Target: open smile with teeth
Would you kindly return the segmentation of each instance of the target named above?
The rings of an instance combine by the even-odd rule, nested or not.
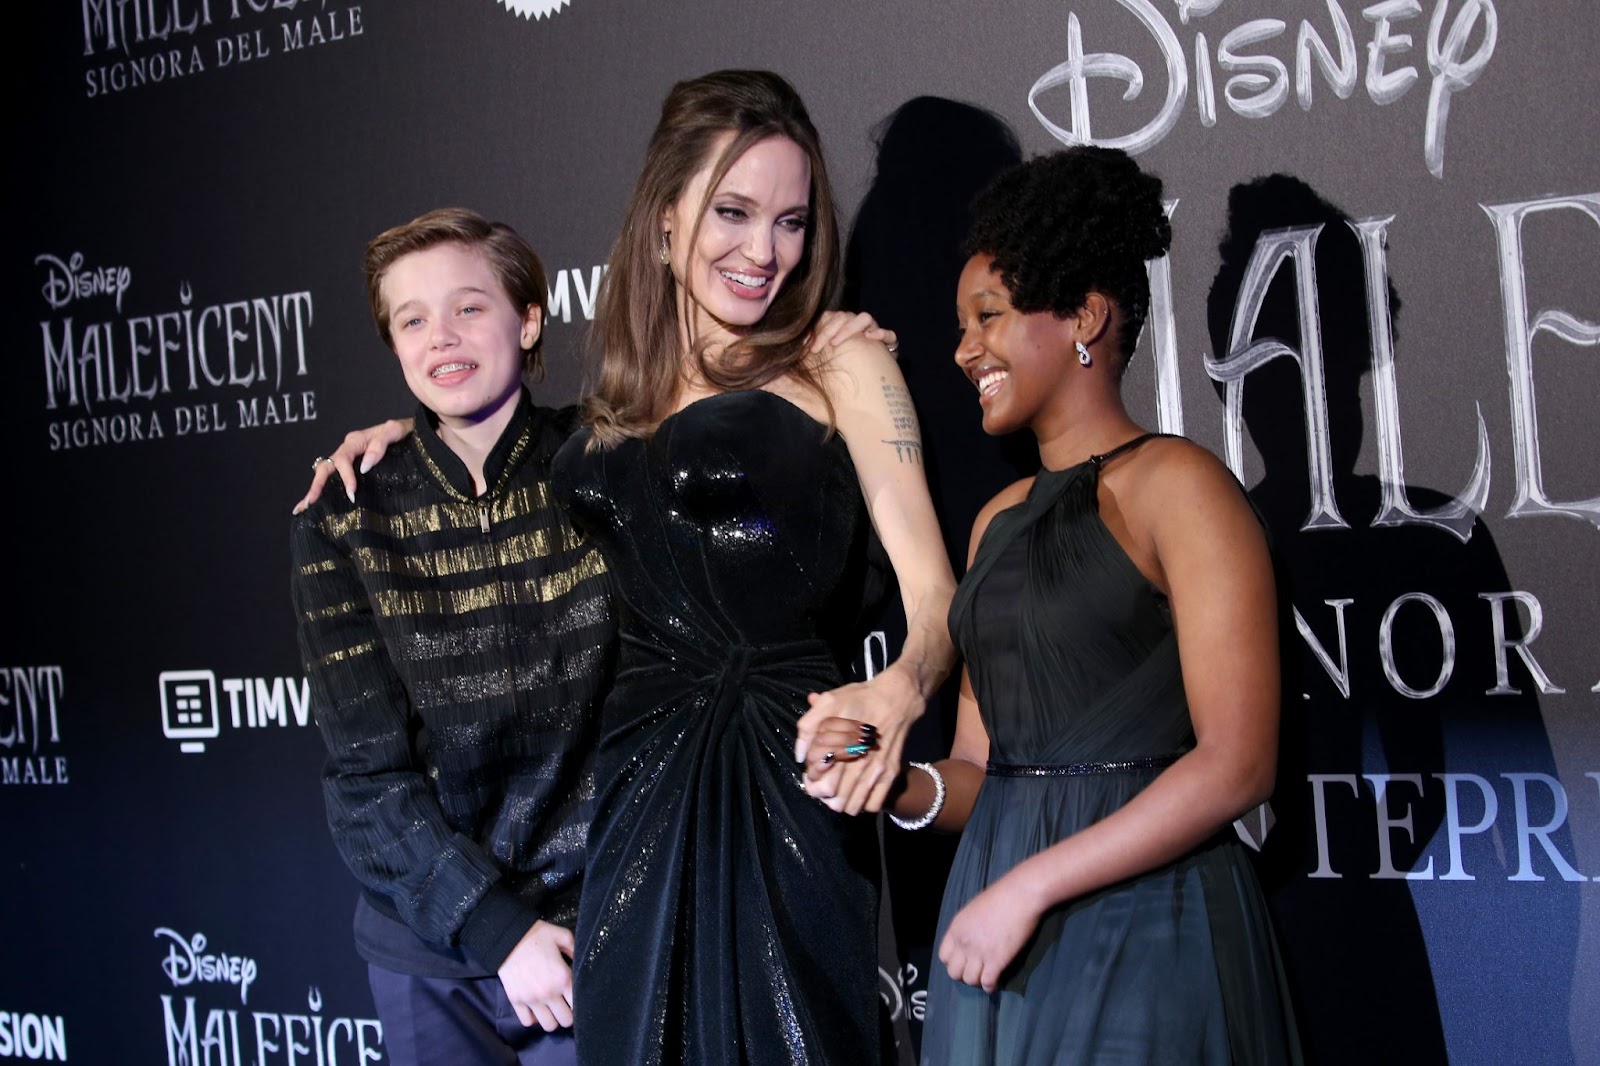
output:
[[[477,364],[468,362],[451,362],[435,367],[430,373],[430,377],[437,378],[448,374],[477,369]]]
[[[742,287],[757,290],[764,288],[770,281],[771,277],[745,274],[741,272],[729,270],[722,270],[718,273],[725,279]]]
[[[974,381],[982,397],[990,397],[996,394],[1009,377],[1009,371],[994,369],[985,371]]]

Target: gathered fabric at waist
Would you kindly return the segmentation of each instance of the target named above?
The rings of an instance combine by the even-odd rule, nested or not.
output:
[[[625,746],[688,729],[707,741],[753,728],[760,733],[784,737],[791,744],[795,724],[806,709],[805,693],[826,691],[842,684],[842,676],[829,645],[818,638],[760,644],[707,640],[697,644],[659,631],[645,635],[623,632],[617,674],[604,708],[602,749]]]
[[[820,639],[801,639],[764,644],[716,641],[692,642],[685,639],[649,639],[624,631],[621,636],[617,681],[623,684],[635,681],[658,681],[670,676],[689,683],[718,682],[737,685],[749,676],[769,676],[794,673],[808,678],[820,671],[830,677],[837,676],[838,668],[829,645]]]
[[[1187,752],[1176,752],[1168,754],[1119,760],[1080,762],[1067,764],[1029,764],[988,762],[985,774],[996,777],[1065,777],[1128,773],[1165,768],[1180,759]]]

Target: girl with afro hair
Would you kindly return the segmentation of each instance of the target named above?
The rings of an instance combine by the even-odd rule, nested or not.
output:
[[[1001,491],[979,514],[949,624],[967,664],[951,758],[909,769],[892,811],[903,827],[965,830],[944,898],[924,1029],[923,1061],[930,1064],[1293,1063],[1300,1060],[1283,974],[1260,889],[1231,822],[1266,799],[1274,781],[1280,693],[1275,592],[1265,537],[1240,486],[1220,461],[1188,440],[1146,432],[1126,411],[1118,387],[1148,312],[1147,261],[1165,255],[1172,238],[1159,183],[1120,151],[1080,146],[1033,160],[1003,175],[978,198],[957,298],[962,337],[955,358],[975,387],[986,432],[1033,431],[1043,469]]]

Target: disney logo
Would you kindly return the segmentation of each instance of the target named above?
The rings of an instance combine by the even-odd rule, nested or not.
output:
[[[162,927],[153,931],[156,938],[165,938],[168,943],[167,956],[161,960],[161,969],[177,988],[197,981],[205,983],[227,983],[239,986],[242,1003],[247,1003],[248,988],[257,976],[258,968],[255,959],[242,956],[231,956],[219,953],[206,954],[207,938],[203,933],[197,933],[187,940],[173,930]]]
[[[46,274],[41,293],[51,308],[59,310],[75,300],[104,295],[112,296],[120,314],[123,295],[131,285],[131,269],[126,266],[106,266],[84,269],[85,258],[81,252],[73,252],[66,261],[49,254],[41,254],[35,258],[35,263],[45,266]]]
[[[1305,112],[1313,107],[1314,92],[1349,100],[1361,83],[1373,105],[1391,106],[1421,81],[1422,59],[1431,75],[1423,136],[1424,160],[1430,174],[1443,179],[1446,128],[1452,97],[1477,81],[1493,55],[1498,35],[1498,14],[1493,0],[1460,0],[1452,18],[1449,0],[1435,0],[1423,47],[1415,48],[1404,23],[1423,14],[1422,0],[1387,0],[1360,8],[1360,19],[1352,23],[1341,0],[1301,1],[1306,8],[1325,8],[1331,24],[1320,29],[1308,14],[1295,29],[1282,18],[1252,19],[1233,27],[1200,24],[1220,8],[1224,0],[1177,0],[1181,25],[1194,26],[1193,55],[1156,0],[1114,0],[1116,4],[1142,24],[1159,53],[1165,78],[1165,96],[1158,112],[1135,132],[1109,137],[1091,130],[1090,79],[1121,81],[1123,102],[1135,101],[1145,90],[1146,72],[1134,58],[1122,53],[1085,51],[1083,26],[1076,9],[1067,12],[1067,60],[1046,71],[1028,91],[1028,106],[1050,134],[1066,144],[1090,143],[1140,153],[1162,140],[1174,128],[1191,97],[1202,127],[1215,127],[1222,107],[1252,121],[1273,115],[1293,98]],[[1040,95],[1064,86],[1070,101],[1068,125],[1060,125],[1046,114]],[[1364,49],[1359,49],[1357,29],[1365,21],[1370,27]],[[1365,56],[1364,81],[1359,57]]]
[[[906,1015],[922,1022],[925,1018],[927,987],[911,991],[922,976],[920,969],[913,963],[904,963],[897,974],[891,974],[882,968],[878,969],[880,998],[889,1012],[891,1022]]]

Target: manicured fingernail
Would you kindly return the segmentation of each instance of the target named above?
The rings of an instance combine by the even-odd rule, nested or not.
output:
[[[307,506],[302,500],[301,502],[297,503],[292,510],[292,515],[297,515],[303,512]]]
[[[368,473],[374,464],[373,460],[369,458],[364,458],[362,463],[359,469],[362,474]]]
[[[345,486],[345,491],[348,499],[351,503],[355,502],[355,492],[347,486]]]

